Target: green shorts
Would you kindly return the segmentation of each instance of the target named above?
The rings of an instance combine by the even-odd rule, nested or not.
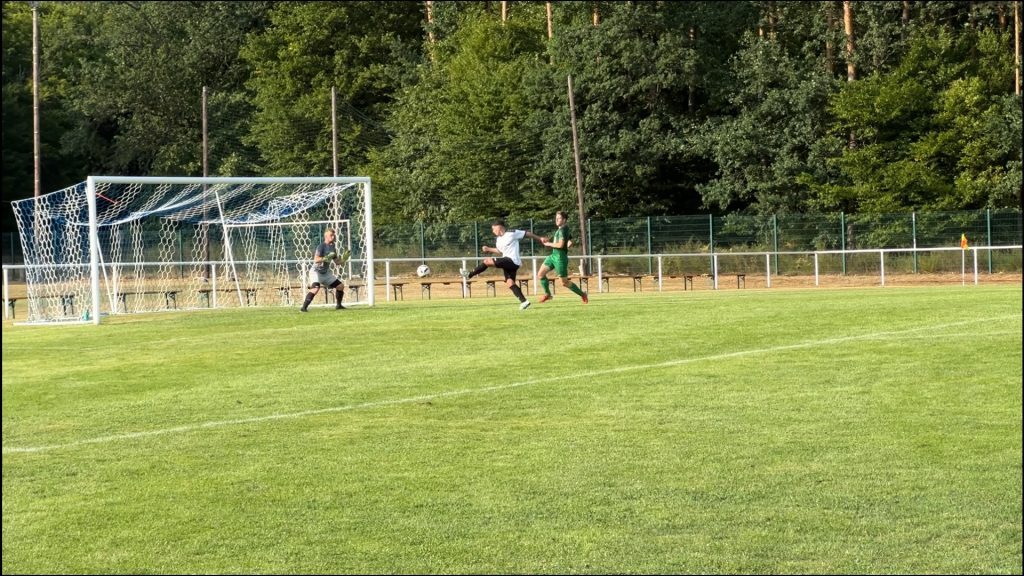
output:
[[[561,278],[565,278],[568,277],[568,259],[556,254],[551,254],[544,261],[543,265],[556,272],[557,276]]]

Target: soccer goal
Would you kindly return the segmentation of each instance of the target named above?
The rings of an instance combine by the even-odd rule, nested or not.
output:
[[[349,251],[349,261],[335,265],[335,272],[349,288],[346,304],[374,305],[374,291],[371,182],[366,177],[250,178],[120,177],[92,176],[86,182],[37,198],[12,202],[25,258],[29,323],[98,321],[103,314],[261,306],[292,306],[303,301],[314,251],[328,228],[334,229],[341,249]]]

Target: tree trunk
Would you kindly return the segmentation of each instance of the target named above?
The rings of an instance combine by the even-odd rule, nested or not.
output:
[[[428,40],[431,45],[434,45],[435,39],[432,25],[433,23],[432,8],[433,0],[425,0],[426,13],[428,36]]]
[[[774,40],[776,34],[775,30],[776,26],[776,6],[774,1],[769,1],[767,9],[767,13],[768,35],[769,39]]]
[[[830,76],[833,76],[835,72],[835,59],[833,41],[833,33],[835,28],[836,20],[834,10],[834,0],[825,0],[826,21],[827,29],[825,39],[825,67]]]
[[[507,19],[507,12],[508,8],[507,6],[508,2],[506,0],[502,0],[500,4],[501,4],[501,20],[504,25]]]
[[[856,67],[854,59],[855,48],[854,25],[854,19],[851,0],[844,0],[843,4],[844,14],[844,25],[846,37],[846,55],[847,63],[848,81],[852,81],[856,80]]]
[[[902,24],[905,28],[909,24],[910,16],[910,4],[909,0],[903,0],[902,5]]]
[[[1015,94],[1021,96],[1021,57],[1020,34],[1021,23],[1020,10],[1020,2],[1014,2],[1014,41],[1015,63]]]
[[[592,11],[592,18],[593,26],[598,26],[600,22],[600,13],[599,2],[594,1]]]
[[[855,43],[854,32],[854,24],[852,6],[851,0],[844,0],[844,27],[847,39],[846,51],[848,78],[848,82],[856,81],[856,66],[854,60]],[[856,148],[856,138],[854,130],[851,129],[849,135],[849,148]]]
[[[546,8],[547,30],[547,35],[549,42],[553,37],[552,12],[552,2],[546,2]]]

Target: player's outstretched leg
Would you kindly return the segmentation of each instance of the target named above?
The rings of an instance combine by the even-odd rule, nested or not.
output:
[[[486,263],[491,259],[485,259],[483,263],[479,264],[475,269],[467,273],[462,275],[467,278],[471,278],[484,272],[490,264]]]

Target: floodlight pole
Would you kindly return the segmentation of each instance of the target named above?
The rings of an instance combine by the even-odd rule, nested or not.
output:
[[[587,220],[585,208],[579,149],[573,85],[571,75],[568,75],[568,94],[575,166],[575,170],[578,200],[578,211],[583,271],[583,275],[589,275],[589,262],[587,258],[590,248],[585,226]]]
[[[34,197],[38,198],[41,194],[41,172],[40,165],[41,155],[40,132],[39,103],[39,44],[38,1],[30,1],[32,16],[32,84],[33,106],[33,143],[34,165]]]

